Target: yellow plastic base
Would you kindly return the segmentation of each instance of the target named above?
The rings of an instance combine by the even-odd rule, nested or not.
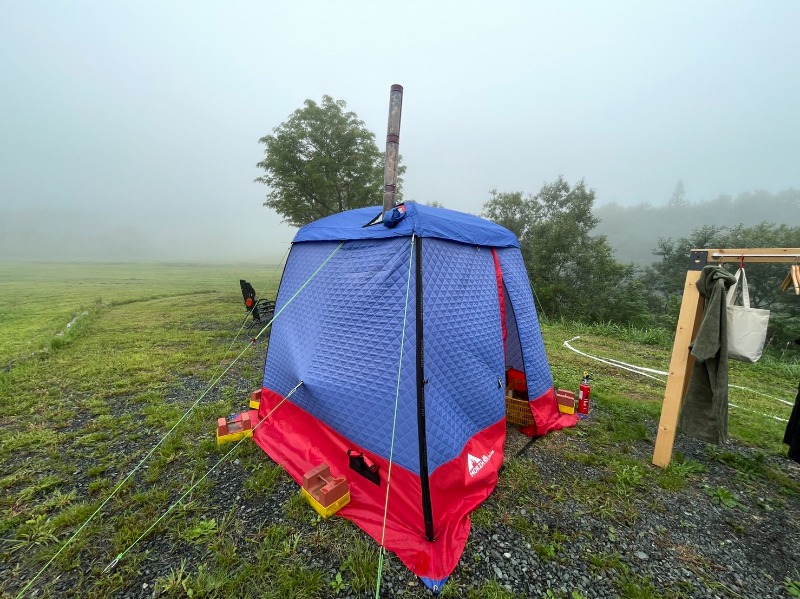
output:
[[[558,404],[558,406],[559,412],[567,414],[573,414],[575,413],[575,409],[574,405],[572,406],[567,406],[560,404]]]
[[[350,495],[349,491],[338,500],[327,507],[322,506],[319,502],[315,500],[313,496],[301,487],[301,493],[318,514],[323,518],[327,518],[334,514],[343,507],[349,503],[350,499]]]
[[[251,409],[258,410],[260,406],[260,402],[259,401],[251,400],[249,402],[249,406]]]
[[[221,436],[217,433],[217,444],[220,445],[232,442],[237,441],[245,437],[252,437],[253,432],[251,428],[250,430],[240,431]]]

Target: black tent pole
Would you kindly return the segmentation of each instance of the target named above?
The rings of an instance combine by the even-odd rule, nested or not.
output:
[[[425,528],[425,534],[428,541],[434,541],[434,532],[428,468],[427,445],[425,410],[425,388],[426,382],[424,370],[423,299],[422,259],[422,239],[417,236],[415,242],[416,275],[415,279],[416,287],[416,381],[417,389],[417,415],[419,444],[420,476],[422,499],[422,506]]]

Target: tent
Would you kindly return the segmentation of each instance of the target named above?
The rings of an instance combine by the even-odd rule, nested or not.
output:
[[[351,520],[398,557],[436,593],[458,563],[470,530],[469,514],[489,495],[497,483],[506,433],[505,390],[507,366],[524,372],[537,436],[575,423],[576,416],[559,414],[528,278],[516,237],[507,229],[477,217],[445,209],[410,203],[394,208],[382,222],[379,208],[362,208],[329,216],[301,228],[295,237],[280,284],[266,362],[258,417],[265,420],[255,431],[254,440],[300,484],[304,473],[325,462],[334,476],[347,476],[352,500],[338,514]]]

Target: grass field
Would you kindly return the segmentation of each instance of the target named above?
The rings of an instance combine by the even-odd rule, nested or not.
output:
[[[350,522],[335,518],[321,523],[288,482],[288,477],[248,441],[213,476],[201,478],[230,446],[217,447],[214,434],[215,419],[245,407],[249,391],[260,387],[266,339],[251,340],[256,331],[241,329],[246,320],[238,280],[246,277],[262,295],[274,296],[281,272],[275,268],[247,266],[94,264],[0,264],[0,596],[16,596],[33,580],[26,593],[50,596],[104,597],[115,594],[177,596],[247,596],[253,580],[265,581],[271,597],[312,597],[367,593],[375,584],[378,548]],[[584,370],[594,373],[593,394],[604,415],[590,429],[564,431],[563,438],[575,436],[591,450],[580,454],[573,447],[562,457],[637,479],[634,484],[681,491],[693,468],[661,470],[650,466],[646,455],[631,455],[626,446],[633,442],[645,447],[654,441],[646,423],[657,421],[664,389],[663,383],[601,364],[567,350],[562,341],[580,336],[573,344],[585,352],[666,371],[672,342],[670,333],[560,322],[543,323],[543,335],[557,387],[575,389]],[[707,456],[758,478],[778,496],[798,496],[800,484],[773,463],[786,453],[781,441],[790,406],[800,378],[797,356],[767,356],[756,365],[731,364],[730,383],[747,389],[731,389],[730,435],[755,455],[751,463],[719,449]],[[527,477],[520,462],[511,461],[493,501],[475,513],[476,528],[507,507],[508,493]],[[631,507],[629,495],[614,501],[605,484],[584,483],[580,490],[614,519]],[[456,574],[443,596],[502,597],[507,591],[490,581],[473,589]],[[629,585],[620,573],[620,596],[669,596],[644,594],[645,582]],[[384,578],[407,576],[397,560],[388,561]],[[195,487],[165,519],[158,520],[194,483]],[[156,447],[195,401],[198,406]],[[106,574],[103,569],[122,551],[125,557]],[[558,553],[559,540],[551,540],[541,551]],[[787,584],[799,584],[797,572],[787,572]],[[128,480],[127,475],[143,460],[141,468]],[[213,390],[208,385],[225,371]],[[325,567],[333,559],[337,571]]]

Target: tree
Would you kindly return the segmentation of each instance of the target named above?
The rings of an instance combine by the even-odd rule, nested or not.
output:
[[[667,205],[672,208],[678,208],[685,207],[687,203],[685,196],[685,189],[682,181],[679,180]]]
[[[483,215],[514,232],[520,242],[522,253],[536,296],[545,315],[555,317],[562,316],[590,321],[606,321],[642,323],[645,313],[644,292],[636,278],[634,267],[617,263],[604,236],[592,236],[591,232],[599,221],[591,214],[596,192],[586,187],[585,182],[580,180],[573,188],[560,176],[555,182],[545,184],[536,195],[523,196],[521,192],[502,193],[492,190],[490,199],[484,206]]]
[[[661,261],[653,264],[646,269],[642,282],[649,291],[651,304],[654,314],[660,315],[661,323],[673,329],[676,324],[688,266],[688,258],[690,249],[722,248],[800,247],[800,227],[762,223],[754,226],[746,227],[740,224],[732,228],[706,225],[693,230],[689,237],[660,239],[653,253],[661,257]],[[786,264],[746,263],[752,307],[771,309],[769,339],[774,346],[782,347],[789,341],[797,337],[797,332],[800,328],[800,307],[794,296],[781,293],[780,286],[788,271]],[[735,272],[736,265],[728,263],[727,268]]]
[[[270,187],[264,205],[277,211],[288,224],[299,227],[327,215],[355,208],[380,205],[382,201],[384,157],[376,145],[375,136],[353,112],[346,111],[346,102],[324,95],[321,104],[308,100],[271,134],[259,139],[266,146],[265,157],[258,165],[266,173],[255,180]],[[398,167],[398,177],[405,171],[404,167]]]
[[[657,247],[652,250],[652,254],[660,257],[660,261],[653,263],[645,269],[641,279],[648,294],[648,302],[654,318],[654,323],[672,330],[676,326],[687,269],[689,252],[691,248],[723,247],[717,244],[726,228],[714,225],[704,225],[693,230],[690,237],[683,237],[676,240],[669,238],[658,238]]]

